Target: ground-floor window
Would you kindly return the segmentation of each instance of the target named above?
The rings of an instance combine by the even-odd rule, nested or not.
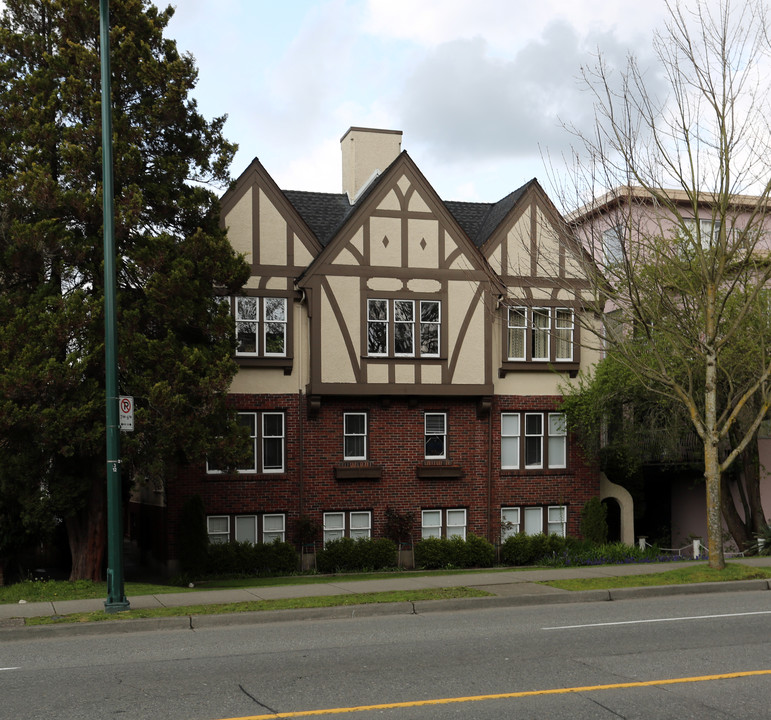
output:
[[[460,537],[465,540],[467,522],[465,509],[433,509],[429,510],[422,510],[422,539],[434,537],[445,537],[449,538],[455,536]]]
[[[501,542],[504,542],[507,538],[522,532],[528,535],[533,535],[541,533],[554,534],[564,537],[566,533],[567,523],[567,507],[563,505],[558,506],[508,507],[501,507]]]
[[[372,521],[372,513],[368,511],[353,511],[341,512],[326,512],[323,516],[323,537],[324,543],[346,537],[354,539],[371,537]]]
[[[267,514],[231,515],[207,516],[207,530],[211,543],[224,543],[234,540],[238,542],[249,542],[253,544],[258,542],[269,543],[276,540],[285,541],[286,533],[286,516],[282,513]]]

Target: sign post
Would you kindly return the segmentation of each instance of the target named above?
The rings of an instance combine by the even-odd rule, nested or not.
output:
[[[119,401],[119,429],[122,431],[134,431],[134,399],[130,396],[120,396]]]

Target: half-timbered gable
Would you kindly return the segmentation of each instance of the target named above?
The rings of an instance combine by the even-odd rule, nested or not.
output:
[[[311,320],[311,346],[318,350],[311,362],[309,393],[315,394],[488,394],[492,391],[490,358],[485,348],[491,347],[489,315],[492,276],[477,249],[406,153],[401,154],[358,202],[354,210],[297,284],[307,293]]]
[[[494,351],[498,366],[496,391],[504,394],[516,392],[522,373],[528,373],[528,384],[540,394],[557,394],[561,374],[576,375],[581,366],[583,351],[578,316],[581,312],[589,285],[581,271],[582,253],[560,216],[536,180],[533,180],[492,208],[491,215],[498,213],[498,225],[483,224],[476,239],[491,267],[506,289],[495,317],[494,337],[496,346]]]

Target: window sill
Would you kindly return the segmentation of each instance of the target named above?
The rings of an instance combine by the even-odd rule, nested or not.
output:
[[[220,481],[252,481],[275,480],[283,480],[289,478],[286,471],[279,472],[243,472],[227,473],[221,472],[211,473],[207,472],[205,476],[207,480]]]
[[[571,475],[573,474],[571,470],[567,468],[528,468],[514,469],[508,468],[500,470],[500,477],[506,477],[515,476],[519,477],[524,476],[558,476]]]
[[[382,476],[382,467],[364,463],[360,464],[346,463],[345,464],[334,466],[334,477],[338,480],[379,480]]]
[[[416,474],[418,478],[425,479],[456,479],[462,477],[463,474],[461,466],[447,464],[443,465],[432,465],[421,465],[416,467]]]
[[[260,357],[242,356],[236,355],[235,360],[238,365],[245,368],[251,367],[268,368],[282,368],[285,375],[291,375],[293,366],[293,357]]]
[[[566,373],[572,378],[576,377],[580,369],[580,362],[552,362],[530,361],[503,361],[498,372],[499,378],[505,378],[508,373],[523,372],[547,372]]]

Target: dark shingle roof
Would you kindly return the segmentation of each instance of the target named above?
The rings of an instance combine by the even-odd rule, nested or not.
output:
[[[357,205],[363,201],[372,189],[370,186],[357,201],[356,205],[350,205],[346,194],[326,193],[284,190],[284,194],[317,237],[322,246],[327,245]],[[532,180],[494,204],[456,201],[448,201],[444,204],[464,231],[477,247],[481,247],[520,199],[526,190],[536,180]]]
[[[531,180],[496,203],[479,203],[448,201],[444,204],[477,247],[481,247],[513,208],[527,189],[536,180]]]
[[[346,194],[326,193],[284,190],[284,194],[317,237],[322,246],[327,245],[352,209]]]

